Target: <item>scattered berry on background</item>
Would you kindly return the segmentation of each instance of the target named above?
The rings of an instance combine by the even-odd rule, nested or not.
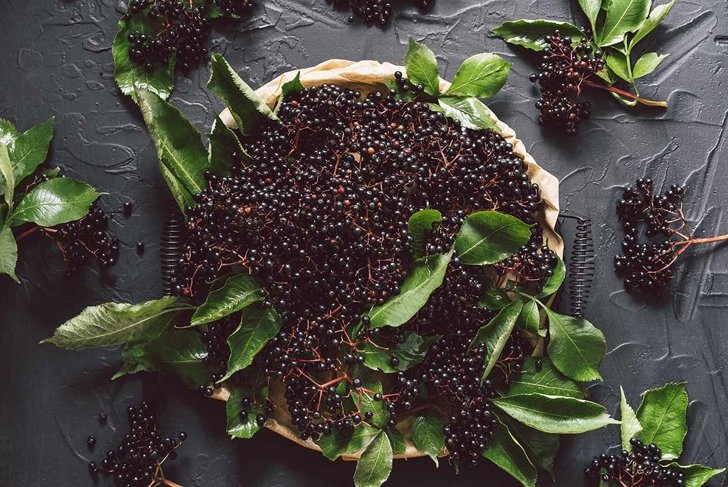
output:
[[[128,201],[123,204],[122,210],[125,217],[128,218],[132,215],[133,209],[133,204],[129,201]]]
[[[638,438],[632,438],[630,442],[633,451],[631,453],[625,450],[617,454],[604,453],[594,458],[591,465],[585,471],[586,478],[593,480],[593,485],[604,483],[610,486],[630,487],[641,486],[668,487],[681,487],[685,485],[683,473],[658,464],[661,458],[661,451],[656,444],[644,445]]]
[[[578,125],[589,118],[591,110],[590,102],[578,102],[584,82],[595,78],[597,73],[605,67],[602,51],[594,50],[586,35],[574,46],[570,37],[561,35],[559,30],[545,39],[549,45],[543,52],[542,62],[538,67],[538,73],[531,74],[530,80],[540,85],[541,97],[535,105],[539,110],[539,123],[544,126],[562,129],[569,135],[576,135]]]
[[[481,383],[487,349],[467,350],[474,333],[495,314],[478,306],[487,267],[461,266],[455,257],[446,271],[445,281],[415,318],[395,332],[367,329],[366,311],[396,294],[414,259],[407,221],[412,214],[427,207],[439,210],[444,218],[427,238],[423,250],[427,255],[449,250],[464,218],[475,210],[493,209],[510,214],[533,225],[535,212],[543,207],[540,188],[529,179],[524,162],[505,139],[492,131],[462,129],[419,98],[423,90],[399,77],[399,86],[414,99],[406,102],[397,90],[363,97],[356,91],[326,84],[287,95],[279,110],[280,123],[270,122],[242,142],[254,164],[247,164],[238,153],[231,154],[232,176],[222,177],[206,174],[207,188],[194,197],[198,205],[188,209],[183,253],[171,280],[177,293],[197,302],[205,298],[212,280],[233,269],[254,274],[267,293],[263,306],[272,306],[283,316],[283,327],[256,359],[267,379],[283,382],[286,407],[302,439],[317,439],[336,430],[349,430],[371,418],[371,410],[347,410],[343,398],[367,390],[358,371],[364,358],[357,348],[367,341],[385,339],[399,344],[407,331],[441,336],[422,363],[398,375],[383,393],[372,393],[373,400],[383,402],[391,425],[414,408],[423,406],[420,392],[427,389],[434,404],[442,405],[454,419],[449,424],[454,465],[476,464],[494,426],[489,404],[496,382],[507,382],[519,373],[522,361],[531,351],[529,342],[514,331],[490,380]],[[201,385],[202,394],[213,395],[216,381],[225,373],[230,352],[226,340],[239,324],[239,313],[198,329],[209,352],[205,362],[215,370],[209,384]],[[504,273],[511,268],[536,288],[541,287],[553,254],[542,250],[542,234],[534,226],[533,241],[523,248],[523,257],[497,270]],[[353,337],[346,332],[360,320],[365,328]],[[242,409],[246,418],[252,410],[250,397]],[[266,418],[256,413],[256,421],[262,424]],[[319,383],[313,377],[327,377]]]
[[[121,443],[117,448],[107,451],[100,463],[91,462],[87,465],[90,473],[95,475],[101,473],[108,476],[113,476],[115,487],[147,487],[153,485],[178,485],[165,482],[162,464],[167,460],[174,460],[177,456],[176,450],[187,438],[186,432],[180,432],[176,437],[164,436],[159,432],[156,413],[148,403],[143,402],[138,406],[131,406],[126,410],[129,424],[129,432],[125,434]]]
[[[385,27],[389,22],[393,13],[394,5],[398,0],[326,0],[338,7],[349,8],[353,14],[348,21],[353,22],[354,18],[358,18],[364,21],[368,25],[376,25],[380,27]],[[421,9],[425,9],[434,4],[435,0],[412,0],[413,5]]]

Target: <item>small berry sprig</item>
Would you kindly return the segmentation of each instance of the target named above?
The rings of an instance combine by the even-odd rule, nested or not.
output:
[[[629,186],[623,191],[622,199],[617,202],[617,214],[625,234],[622,244],[623,254],[615,256],[615,271],[624,278],[625,290],[656,294],[661,293],[673,277],[673,267],[681,255],[694,245],[714,243],[728,240],[728,234],[714,237],[696,238],[684,214],[682,201],[685,194],[684,186],[673,185],[661,195],[653,193],[653,182],[649,179],[638,179],[636,186]],[[643,227],[646,238],[651,239],[662,235],[665,239],[640,243],[640,231]]]
[[[356,18],[361,18],[368,26],[375,25],[383,28],[387,26],[393,14],[393,0],[326,0],[338,7],[349,8],[353,15],[348,19],[351,23]],[[414,0],[413,2],[418,8],[423,9],[429,8],[433,4],[435,0]]]

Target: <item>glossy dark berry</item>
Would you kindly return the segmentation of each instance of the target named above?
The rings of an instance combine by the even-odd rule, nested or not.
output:
[[[100,424],[106,424],[108,418],[106,414],[104,413],[100,413],[97,418]]]
[[[95,447],[96,441],[95,437],[91,435],[87,439],[87,445],[91,448]]]
[[[145,246],[144,242],[140,241],[138,241],[136,245],[136,251],[138,255],[142,255],[144,254]]]
[[[132,202],[128,201],[123,204],[123,209],[122,209],[124,216],[128,218],[132,215],[133,207]]]

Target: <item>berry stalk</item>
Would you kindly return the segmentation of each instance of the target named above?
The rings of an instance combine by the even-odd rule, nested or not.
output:
[[[643,98],[636,95],[625,90],[623,90],[613,86],[608,86],[604,84],[592,81],[588,79],[584,79],[582,82],[584,85],[614,93],[647,106],[665,108],[668,106],[666,101],[657,101]]]

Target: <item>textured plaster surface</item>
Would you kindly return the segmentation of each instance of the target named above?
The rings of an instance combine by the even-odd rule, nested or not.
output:
[[[405,8],[386,31],[346,24],[347,13],[333,10],[324,0],[262,0],[251,19],[228,30],[215,32],[211,42],[254,87],[289,69],[313,65],[330,58],[374,59],[401,63],[409,35],[432,46],[449,78],[464,58],[484,50],[499,53],[515,63],[507,86],[489,105],[516,131],[537,160],[562,180],[562,207],[593,219],[598,272],[587,316],[605,332],[609,351],[602,368],[605,381],[589,390],[615,414],[620,383],[635,406],[641,391],[671,381],[687,381],[691,400],[685,460],[724,467],[728,462],[728,313],[728,248],[710,255],[698,250],[683,263],[672,294],[658,302],[638,301],[622,292],[610,266],[620,240],[613,204],[622,185],[641,176],[651,176],[658,185],[686,181],[689,188],[688,211],[703,235],[728,229],[723,210],[728,201],[728,4],[723,0],[679,0],[665,25],[645,42],[644,49],[671,53],[657,73],[642,81],[643,95],[670,101],[667,111],[649,109],[623,110],[607,96],[594,95],[595,115],[576,140],[542,132],[534,118],[534,92],[527,78],[535,60],[489,36],[489,29],[508,19],[548,17],[568,20],[579,14],[575,3],[567,0],[440,0],[427,18]],[[107,278],[88,268],[65,281],[60,254],[42,237],[24,240],[20,250],[19,287],[7,279],[0,280],[0,372],[0,487],[90,485],[85,462],[104,453],[125,427],[125,406],[144,397],[161,405],[163,431],[185,430],[191,435],[177,462],[167,468],[168,476],[184,486],[326,487],[350,485],[354,464],[333,463],[265,431],[249,442],[226,440],[224,406],[151,376],[108,381],[119,364],[119,351],[66,352],[36,343],[85,306],[113,299],[139,301],[160,295],[158,247],[167,191],[157,171],[155,154],[136,107],[115,88],[110,47],[124,5],[114,0],[2,0],[0,23],[0,115],[25,129],[52,115],[56,120],[51,163],[109,193],[102,201],[103,208],[115,212],[112,227],[124,244],[120,261]],[[496,469],[485,466],[454,475],[445,464],[437,471],[426,459],[397,462],[388,486],[433,486],[516,485]],[[557,466],[558,486],[582,486],[582,470],[593,454],[618,443],[619,431],[614,427],[577,438],[564,438]],[[179,75],[172,101],[200,126],[209,127],[220,105],[203,89],[209,73],[203,66],[188,77]],[[134,215],[126,220],[119,210],[127,199],[134,204]],[[84,446],[89,433],[99,438],[94,455]],[[94,416],[104,410],[110,415],[108,425],[101,427]],[[146,252],[140,258],[133,249],[138,239],[146,242]],[[710,485],[728,485],[720,478]]]

